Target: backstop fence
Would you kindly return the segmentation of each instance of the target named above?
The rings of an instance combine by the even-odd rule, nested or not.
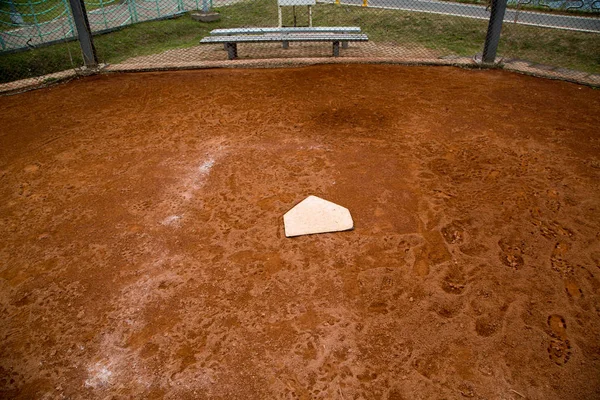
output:
[[[493,62],[522,70],[543,71],[548,75],[600,86],[600,0],[313,0],[0,0],[0,85],[26,80],[30,83],[51,82],[64,76],[109,68],[133,69],[191,67],[242,60],[303,60],[308,59],[371,60],[430,63],[462,63]]]

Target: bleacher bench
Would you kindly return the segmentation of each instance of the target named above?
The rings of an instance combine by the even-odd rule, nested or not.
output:
[[[359,34],[361,27],[299,27],[277,28],[268,27],[266,28],[245,28],[223,29],[216,29],[210,32],[211,36],[203,38],[199,43],[223,43],[230,60],[237,58],[237,43],[282,42],[284,49],[288,47],[290,42],[332,42],[333,46],[333,56],[339,56],[339,51],[340,43],[342,43],[342,48],[348,48],[348,42],[357,42],[368,41],[368,37],[363,34]]]
[[[237,43],[252,43],[275,42],[332,42],[333,46],[333,57],[339,56],[339,48],[340,42],[361,42],[368,41],[367,35],[363,34],[307,34],[295,33],[293,34],[254,35],[209,36],[202,39],[199,43],[225,43],[228,54],[230,60],[237,58]]]
[[[214,36],[243,35],[252,34],[280,34],[303,33],[339,33],[346,34],[361,33],[361,27],[351,26],[347,26],[343,27],[337,26],[335,27],[263,27],[241,28],[217,29],[211,31],[210,34]],[[348,48],[348,42],[342,42],[342,48]],[[290,43],[283,41],[283,48],[287,48]]]

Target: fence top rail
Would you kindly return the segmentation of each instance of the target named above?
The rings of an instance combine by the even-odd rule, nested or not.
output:
[[[211,31],[210,34],[216,36],[229,35],[252,34],[275,33],[361,33],[361,27],[350,26],[344,27],[337,26],[335,27],[285,27],[281,28],[273,27],[234,28],[228,29],[216,29]]]

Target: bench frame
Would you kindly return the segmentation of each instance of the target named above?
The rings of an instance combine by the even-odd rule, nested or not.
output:
[[[224,43],[224,46],[228,53],[228,58],[232,60],[238,57],[237,47],[237,43],[250,43],[273,42],[332,42],[333,50],[333,57],[339,56],[340,42],[359,41],[368,41],[368,37],[363,34],[324,34],[320,35],[310,34],[289,34],[269,35],[265,34],[263,35],[251,35],[229,36],[216,36],[206,37],[201,40],[201,43]]]

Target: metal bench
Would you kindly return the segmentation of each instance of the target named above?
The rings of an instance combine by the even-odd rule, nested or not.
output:
[[[343,34],[360,33],[361,29],[360,27],[350,26],[341,27],[337,26],[338,27],[264,27],[242,28],[220,29],[211,30],[210,34],[214,36],[242,35],[251,34],[280,34],[303,33],[339,33]],[[289,41],[283,41],[283,48],[289,48]],[[349,44],[345,40],[342,44],[342,48],[347,49]]]
[[[237,58],[237,43],[284,42],[333,42],[333,57],[339,56],[339,47],[340,42],[359,42],[368,41],[367,35],[363,34],[318,34],[296,33],[290,33],[288,34],[274,34],[252,35],[211,36],[205,37],[199,43],[224,43],[230,60]]]

